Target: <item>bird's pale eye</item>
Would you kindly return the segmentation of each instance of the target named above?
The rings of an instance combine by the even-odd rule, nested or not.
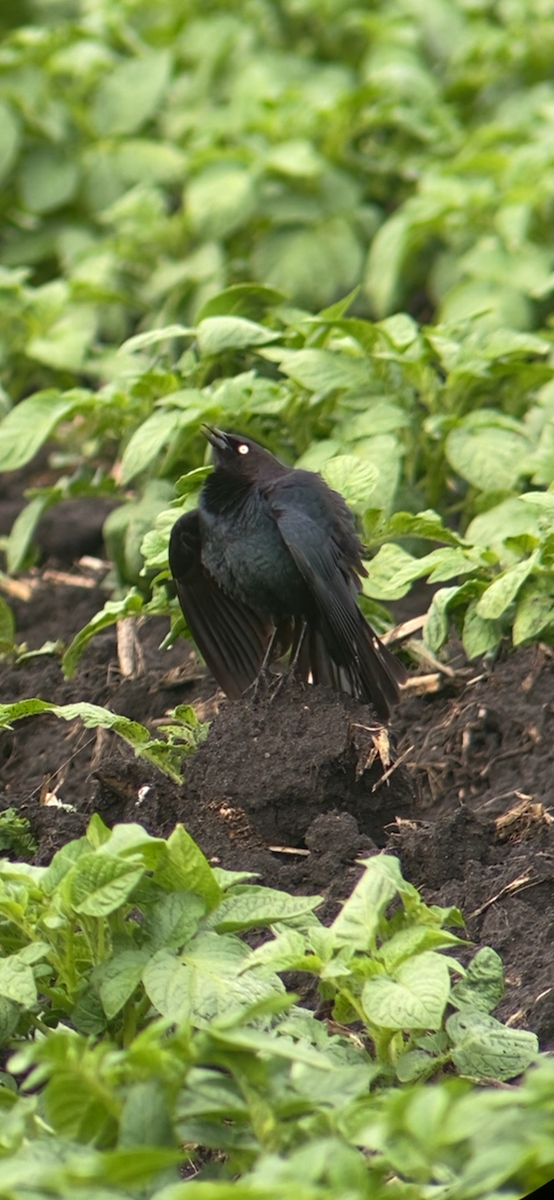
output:
[[[247,455],[249,452],[249,447],[245,444],[240,444],[238,447],[238,452],[242,455]]]

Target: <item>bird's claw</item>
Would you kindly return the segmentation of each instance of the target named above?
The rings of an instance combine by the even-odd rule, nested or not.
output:
[[[303,688],[305,681],[296,664],[293,664],[279,675],[275,677],[275,681],[271,689],[269,699],[270,703],[274,701],[286,685],[293,683],[299,683]]]
[[[255,702],[262,697],[264,693],[271,694],[273,683],[276,677],[267,667],[262,667],[255,679],[246,690],[243,694],[244,699],[250,699]]]

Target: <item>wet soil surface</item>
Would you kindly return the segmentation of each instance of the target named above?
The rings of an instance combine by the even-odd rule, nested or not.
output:
[[[56,652],[0,661],[0,704],[35,696],[59,704],[88,700],[143,723],[157,736],[168,713],[178,704],[193,704],[201,720],[212,720],[208,739],[186,761],[183,784],[177,784],[134,753],[114,734],[44,714],[21,720],[0,732],[0,809],[16,806],[29,820],[38,845],[35,862],[47,863],[57,848],[82,834],[94,810],[109,824],[137,820],[152,833],[166,836],[178,821],[183,822],[213,864],[256,872],[267,886],[324,895],[323,918],[332,917],[360,874],[358,860],[383,848],[399,856],[405,876],[421,889],[427,902],[461,906],[473,943],[492,945],[504,958],[507,993],[497,1012],[501,1019],[536,1030],[544,1049],[554,1049],[554,657],[548,646],[535,647],[502,657],[488,668],[452,658],[455,671],[438,691],[410,688],[385,732],[366,707],[320,689],[286,684],[275,699],[261,688],[256,697],[230,704],[223,699],[185,641],[167,651],[159,650],[168,623],[158,618],[135,623],[134,674],[126,675],[114,628],[103,631],[91,641],[73,678],[65,681]],[[0,578],[0,587],[15,616],[17,642],[37,651],[48,642],[65,644],[103,605],[108,594],[101,587],[109,566],[87,556],[100,548],[90,531],[101,527],[101,513],[71,522],[71,530],[86,530],[86,545],[74,534],[69,558],[58,550],[63,534],[61,509],[47,528],[42,566],[12,581]]]

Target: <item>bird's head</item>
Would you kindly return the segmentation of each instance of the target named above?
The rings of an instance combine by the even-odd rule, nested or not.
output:
[[[212,426],[202,425],[202,432],[213,448],[214,463],[216,470],[246,482],[274,477],[287,470],[271,453],[247,437],[224,432]]]

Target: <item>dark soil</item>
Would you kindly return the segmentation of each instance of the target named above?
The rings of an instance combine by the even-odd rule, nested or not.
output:
[[[318,688],[283,687],[275,700],[266,694],[232,704],[223,700],[185,642],[164,653],[158,647],[168,628],[162,619],[137,624],[141,673],[132,678],[121,674],[114,628],[92,640],[73,679],[64,681],[56,654],[32,656],[19,663],[0,661],[1,703],[37,696],[59,704],[87,700],[143,722],[159,737],[159,724],[177,704],[194,704],[201,719],[214,718],[208,739],[186,763],[184,784],[177,785],[139,757],[114,735],[44,715],[22,720],[0,733],[0,809],[15,805],[28,817],[39,847],[34,861],[45,864],[63,843],[82,834],[94,810],[108,823],[139,820],[150,832],[167,836],[177,821],[183,822],[213,864],[257,872],[266,885],[324,895],[323,917],[333,914],[360,874],[356,860],[383,848],[399,856],[405,876],[422,890],[427,902],[461,906],[472,941],[493,946],[504,959],[508,986],[498,1016],[538,1032],[543,1048],[554,1049],[554,832],[552,783],[554,762],[554,656],[545,645],[507,655],[489,667],[462,664],[441,690],[423,695],[410,689],[395,715],[388,736],[366,707]],[[83,514],[54,509],[43,534],[43,563],[16,581],[0,581],[15,616],[18,642],[35,651],[47,642],[68,641],[106,601],[102,583],[108,565],[82,556],[100,552],[102,515],[83,504]],[[18,500],[0,493],[0,528],[8,526]],[[70,553],[63,537],[71,529]]]

